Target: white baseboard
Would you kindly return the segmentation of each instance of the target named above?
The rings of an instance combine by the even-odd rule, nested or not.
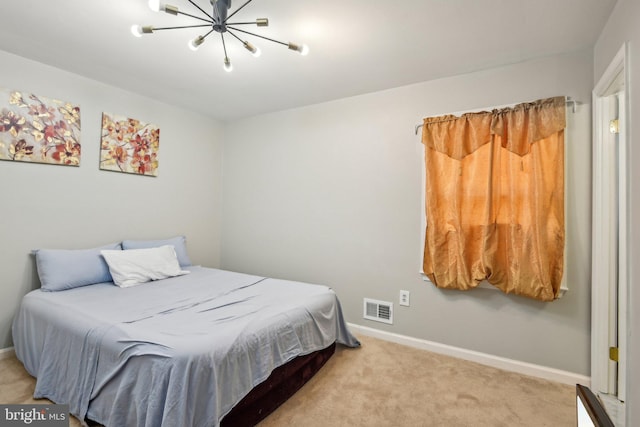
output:
[[[379,330],[355,324],[349,322],[349,328],[356,334],[360,334],[436,353],[446,355],[521,374],[540,378],[570,385],[580,384],[590,387],[591,383],[590,377],[571,372],[497,356],[425,340]]]
[[[0,349],[0,360],[1,360],[13,357],[15,354],[14,347],[10,347],[8,348]]]

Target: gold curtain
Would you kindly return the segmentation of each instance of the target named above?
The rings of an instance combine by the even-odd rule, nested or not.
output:
[[[465,290],[476,287],[483,279],[503,291],[546,301],[554,300],[559,292],[563,271],[564,233],[564,151],[565,97],[556,97],[489,112],[471,113],[458,117],[449,115],[424,119],[422,141],[425,146],[426,180],[426,208],[427,224],[423,265],[424,272],[437,287]]]

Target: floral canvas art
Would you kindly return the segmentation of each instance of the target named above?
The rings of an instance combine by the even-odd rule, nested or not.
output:
[[[80,133],[81,127],[79,107],[70,103],[12,90],[0,89],[0,160],[79,166],[81,154]]]
[[[142,175],[157,176],[158,166],[159,136],[160,132],[157,126],[132,119],[103,112],[102,121],[102,127],[101,150],[100,169]]]

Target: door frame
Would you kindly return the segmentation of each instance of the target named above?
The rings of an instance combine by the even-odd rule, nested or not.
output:
[[[629,185],[630,179],[628,159],[629,99],[629,80],[628,45],[624,43],[602,76],[592,92],[593,112],[593,168],[592,243],[592,308],[591,331],[591,387],[597,393],[608,389],[609,365],[609,321],[610,315],[609,288],[600,284],[608,282],[614,268],[617,270],[618,286],[618,296],[617,307],[619,370],[617,400],[624,401],[626,394],[626,357],[627,327],[629,311],[627,295],[629,291],[629,247],[627,238],[629,227]],[[622,75],[624,87],[621,98],[621,124],[618,160],[619,197],[617,218],[611,218],[604,201],[612,181],[615,177],[607,167],[607,160],[611,158],[606,146],[609,140],[607,136],[609,129],[605,128],[609,107],[610,86]],[[620,240],[616,246],[612,245],[610,227],[603,226],[611,221],[618,221],[618,235]],[[612,266],[608,261],[611,257],[613,251],[617,251],[618,265]]]

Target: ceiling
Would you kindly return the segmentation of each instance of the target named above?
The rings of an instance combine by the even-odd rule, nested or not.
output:
[[[223,70],[223,52],[219,37],[210,36],[196,53],[187,49],[187,41],[202,33],[202,28],[161,31],[135,39],[129,30],[132,24],[163,26],[189,25],[198,22],[187,17],[151,12],[145,0],[88,1],[84,0],[3,0],[0,18],[0,49],[226,121],[480,70],[554,54],[579,50],[593,46],[617,0],[323,0],[254,0],[234,16],[243,22],[268,17],[269,27],[246,26],[242,28],[274,39],[307,44],[310,48],[309,56],[301,56],[280,45],[248,36],[248,40],[262,49],[262,55],[255,59],[233,38],[225,37],[234,70],[230,74]],[[186,0],[168,0],[182,11],[198,15],[199,11]],[[194,0],[201,7],[210,12],[209,0]],[[245,0],[234,0],[231,11],[242,5]]]

